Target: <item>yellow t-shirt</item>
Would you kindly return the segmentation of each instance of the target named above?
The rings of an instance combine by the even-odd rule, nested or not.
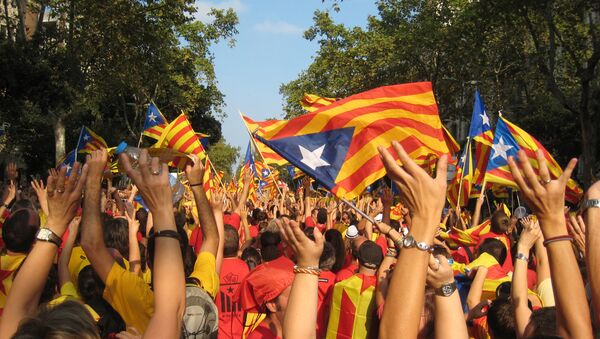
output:
[[[27,255],[23,254],[12,255],[6,254],[1,256],[0,257],[0,317],[6,302],[6,300],[12,284],[14,277],[14,273],[19,267]]]
[[[75,246],[72,250],[68,265],[68,269],[70,274],[71,280],[75,285],[78,280],[78,276],[81,270],[90,264],[90,263],[82,247],[80,246]]]
[[[195,263],[194,270],[190,276],[191,278],[195,278],[199,281],[201,285],[200,287],[203,289],[214,299],[219,291],[220,286],[220,282],[218,274],[216,272],[216,258],[212,253],[208,252],[200,252],[197,258]]]
[[[115,262],[112,267],[106,279],[103,297],[122,317],[128,327],[132,326],[137,328],[143,333],[148,325],[150,319],[154,312],[154,299],[153,292],[143,278],[138,275],[123,268]]]
[[[73,283],[69,281],[62,286],[60,292],[60,296],[52,300],[48,304],[51,306],[55,306],[65,301],[70,300],[81,301],[80,297],[77,292],[76,288]],[[84,304],[85,308],[89,311],[93,318],[97,323],[100,319],[100,317],[88,304]]]

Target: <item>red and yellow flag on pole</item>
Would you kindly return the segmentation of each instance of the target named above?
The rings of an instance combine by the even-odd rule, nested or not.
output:
[[[340,99],[324,97],[312,94],[307,94],[305,93],[302,100],[300,102],[301,107],[309,112],[313,112],[321,108],[329,105]]]
[[[196,154],[201,161],[206,157],[206,153],[202,145],[198,136],[192,127],[186,115],[182,113],[165,128],[158,142],[152,147],[157,148],[169,148],[185,154]],[[176,159],[173,163],[173,167],[180,167],[184,165],[183,159]]]

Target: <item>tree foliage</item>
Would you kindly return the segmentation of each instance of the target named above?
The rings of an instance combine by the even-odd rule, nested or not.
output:
[[[240,147],[234,147],[228,144],[222,139],[216,143],[211,146],[208,151],[209,158],[215,168],[215,169],[224,171],[224,178],[223,182],[229,182],[233,175],[233,167],[236,163],[240,155]]]
[[[494,121],[498,110],[530,132],[552,152],[560,163],[565,164],[570,157],[584,155],[582,178],[588,185],[598,169],[598,140],[595,133],[599,126],[597,119],[600,101],[600,88],[597,65],[600,58],[600,6],[593,0],[510,0],[488,1],[450,0],[382,0],[377,2],[379,14],[369,17],[367,28],[349,27],[335,23],[326,11],[315,11],[313,26],[305,32],[305,39],[318,42],[320,47],[312,63],[294,80],[280,87],[286,102],[284,108],[288,118],[303,113],[298,103],[305,92],[330,97],[342,97],[383,85],[419,81],[432,81],[442,118],[459,137],[463,137],[471,114],[474,88],[479,88]]]
[[[30,1],[25,13],[37,17],[37,24],[24,27],[21,18],[4,18],[9,28],[0,40],[0,118],[11,125],[8,133],[6,149],[18,153],[30,164],[34,158],[41,168],[53,165],[55,143],[57,159],[66,150],[61,148],[61,125],[68,151],[75,146],[81,125],[86,124],[112,144],[124,138],[133,143],[140,135],[147,104],[152,98],[166,117],[171,120],[182,111],[187,112],[196,130],[212,135],[211,141],[216,142],[221,138],[220,123],[217,119],[223,117],[223,95],[218,89],[210,46],[224,39],[233,45],[238,19],[233,10],[211,10],[212,23],[204,23],[195,19],[194,0],[122,0],[109,2],[88,0]]]

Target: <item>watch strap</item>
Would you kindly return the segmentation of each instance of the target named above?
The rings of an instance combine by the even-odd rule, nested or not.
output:
[[[42,228],[40,228],[37,233],[36,238],[37,240],[42,241],[54,243],[57,247],[60,247],[62,243],[62,239],[56,234],[53,231],[46,227]],[[47,236],[43,236],[42,233],[45,235]]]
[[[586,201],[585,199],[584,205],[583,205],[585,209],[590,208],[600,208],[600,199],[587,199]]]
[[[518,253],[515,258],[527,262],[529,261],[529,259],[526,255],[522,253]]]

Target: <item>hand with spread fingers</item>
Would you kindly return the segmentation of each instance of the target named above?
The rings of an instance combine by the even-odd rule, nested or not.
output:
[[[66,176],[66,168],[63,167],[60,171],[51,171],[47,181],[48,206],[49,214],[47,220],[47,226],[58,235],[62,235],[66,229],[71,220],[75,217],[77,209],[80,205],[82,193],[88,170],[88,166],[85,164],[80,172],[81,164],[76,162],[73,167],[70,176]]]
[[[282,237],[293,250],[297,260],[298,265],[306,267],[309,266],[318,266],[320,257],[322,253],[324,245],[324,237],[320,231],[315,227],[313,233],[314,231],[315,242],[309,239],[300,228],[296,221],[283,218],[283,220],[277,220],[276,222],[281,232]]]
[[[569,213],[568,216],[567,224],[570,234],[574,237],[574,242],[578,250],[585,256],[586,250],[586,226],[584,221],[581,215],[577,215]]]
[[[538,222],[534,220],[532,214],[522,219],[524,227],[519,238],[518,244],[518,248],[521,253],[528,254],[530,250],[535,244],[538,239],[541,235],[541,230]]]
[[[412,160],[401,145],[397,142],[393,142],[392,145],[403,166],[398,165],[390,153],[382,147],[378,147],[388,176],[392,179],[402,193],[402,198],[406,207],[413,213],[413,218],[428,223],[425,225],[416,222],[413,228],[421,228],[426,227],[427,235],[429,239],[422,239],[428,241],[432,239],[441,216],[445,201],[447,183],[446,182],[447,156],[443,156],[438,160],[436,177],[433,178]]]
[[[427,276],[426,280],[428,285],[436,289],[441,287],[442,285],[450,283],[454,281],[454,276],[452,268],[449,263],[446,257],[439,255],[434,257],[433,254],[430,254],[429,263],[427,270]]]
[[[577,159],[571,159],[561,176],[558,179],[552,180],[548,169],[546,160],[542,150],[537,150],[536,155],[539,166],[539,175],[535,173],[531,164],[527,156],[524,151],[518,151],[518,163],[510,156],[508,162],[510,169],[515,180],[518,185],[527,204],[534,212],[542,222],[542,229],[545,233],[548,228],[554,228],[555,225],[548,223],[543,223],[544,219],[559,218],[564,218],[563,214],[565,197],[565,187],[577,163]]]
[[[172,192],[169,183],[169,173],[167,164],[159,162],[158,158],[150,158],[147,150],[143,149],[140,153],[139,170],[133,169],[127,155],[121,154],[119,160],[123,165],[127,174],[132,180],[137,187],[144,201],[155,218],[161,213],[165,213],[172,215]]]
[[[192,162],[187,164],[185,170],[186,176],[188,179],[190,185],[194,187],[197,186],[202,185],[205,169],[202,163],[196,155],[191,155],[192,159]]]

